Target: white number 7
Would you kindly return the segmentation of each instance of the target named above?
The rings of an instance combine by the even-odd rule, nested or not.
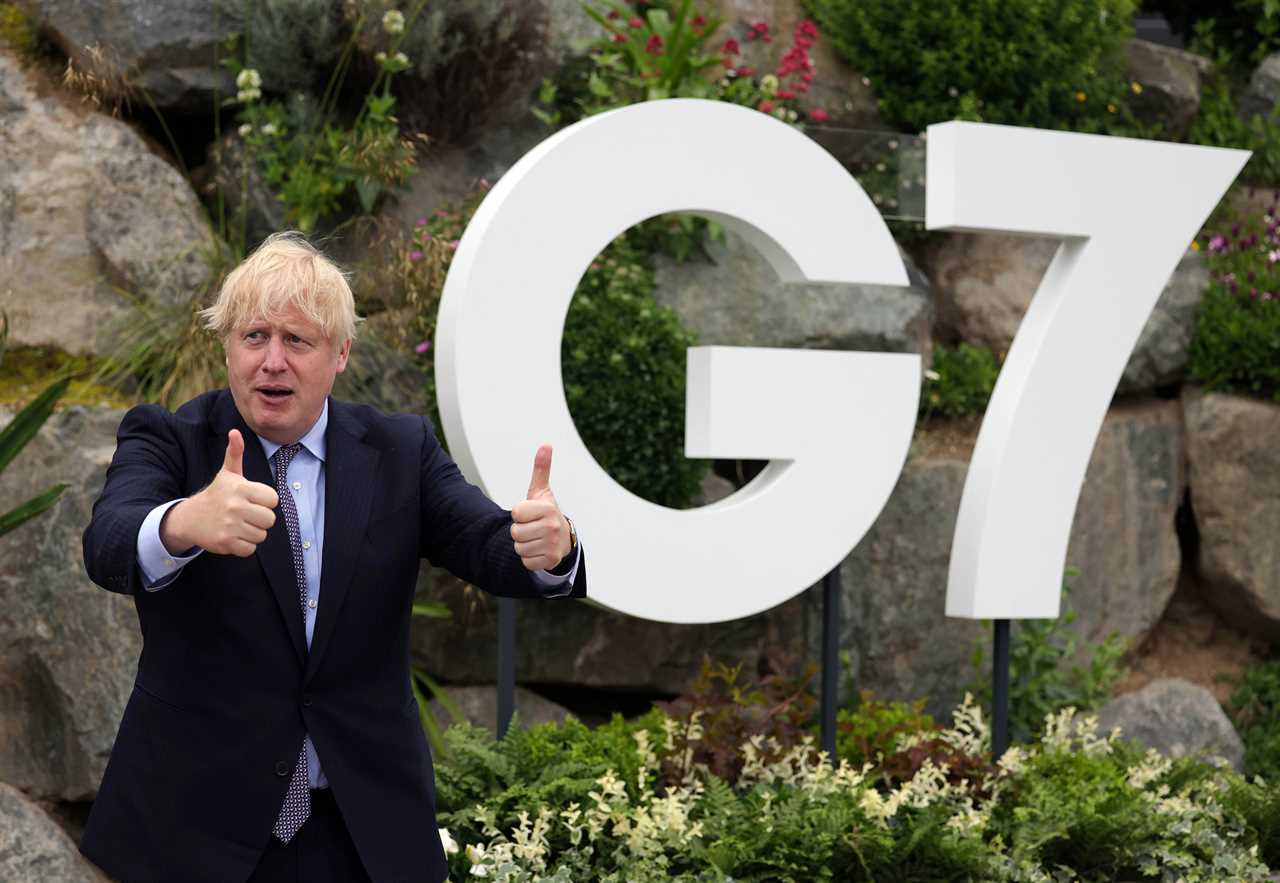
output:
[[[963,492],[951,555],[946,611],[949,616],[1000,619],[1057,617],[1070,526],[1092,448],[1127,360],[1165,284],[1190,241],[1250,156],[1244,151],[950,121],[928,131],[926,222],[931,230],[987,231],[1063,238],[1063,242],[1044,277],[1008,353],[980,431]]]

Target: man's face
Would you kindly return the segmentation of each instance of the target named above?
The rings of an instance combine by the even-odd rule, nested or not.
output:
[[[283,316],[273,321],[259,320],[233,331],[224,341],[229,383],[235,404],[248,426],[257,434],[278,444],[290,444],[299,440],[318,419],[337,375],[346,368],[351,341],[347,340],[338,345],[329,340],[321,327],[307,319],[291,305]]]

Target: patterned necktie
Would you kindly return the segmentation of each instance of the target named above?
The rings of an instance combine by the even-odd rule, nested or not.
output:
[[[305,626],[307,592],[303,553],[300,539],[299,520],[287,479],[287,470],[291,461],[301,448],[299,443],[280,447],[272,457],[275,470],[275,484],[279,499],[279,508],[284,517],[288,533]],[[305,737],[273,833],[284,843],[288,843],[302,826],[310,814],[311,807]]]

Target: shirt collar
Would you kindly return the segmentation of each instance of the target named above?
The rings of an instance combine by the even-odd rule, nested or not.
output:
[[[326,398],[321,414],[311,428],[299,441],[302,446],[320,461],[324,462],[326,453],[325,436],[327,427],[329,406]],[[276,452],[282,445],[258,436],[269,462]]]

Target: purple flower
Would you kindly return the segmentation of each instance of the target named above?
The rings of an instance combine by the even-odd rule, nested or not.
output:
[[[415,250],[410,252],[409,258],[412,262],[416,262],[422,260],[425,254],[420,250]]]
[[[417,354],[425,354],[429,349],[431,345],[430,340],[423,340],[416,345],[414,349]]]
[[[1211,238],[1209,245],[1209,252],[1216,255],[1225,251],[1227,246],[1225,238],[1220,234],[1216,234]]]
[[[458,244],[458,240],[454,240],[449,242],[448,246],[451,251],[457,250]]]
[[[429,220],[425,217],[419,217],[415,222],[415,226],[420,227],[426,226]]]

